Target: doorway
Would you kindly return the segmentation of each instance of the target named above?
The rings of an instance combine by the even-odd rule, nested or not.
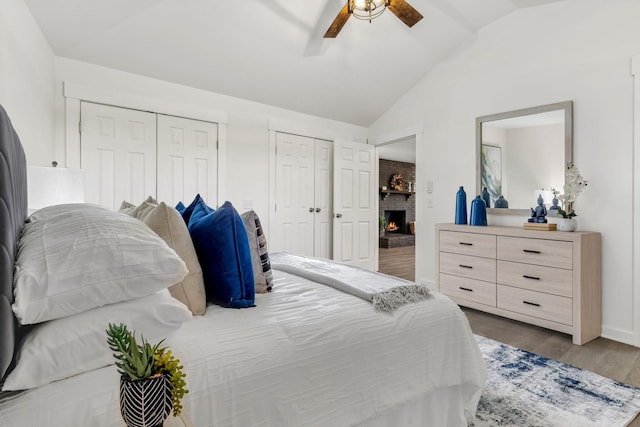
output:
[[[387,274],[415,282],[415,237],[416,229],[415,225],[416,215],[416,136],[412,135],[404,138],[377,145],[379,161],[379,208],[380,228],[378,250],[378,271]]]

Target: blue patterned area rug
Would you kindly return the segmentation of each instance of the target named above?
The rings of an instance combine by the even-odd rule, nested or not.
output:
[[[596,374],[476,335],[476,339],[486,362],[488,374],[487,384],[480,401],[473,427],[513,426],[522,427],[585,427],[589,426],[600,427],[627,426],[640,411],[640,389],[623,384]]]

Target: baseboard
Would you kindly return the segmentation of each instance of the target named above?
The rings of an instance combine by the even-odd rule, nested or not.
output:
[[[436,285],[435,281],[426,279],[427,278],[421,278],[417,283],[424,285],[432,289],[436,289]]]
[[[603,326],[602,328],[602,332],[601,336],[605,338],[620,342],[634,346],[634,335],[633,331],[625,330],[611,327]]]

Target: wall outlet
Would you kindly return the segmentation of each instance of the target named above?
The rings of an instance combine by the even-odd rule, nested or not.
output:
[[[243,202],[243,209],[253,209],[253,200],[248,199],[244,199]]]
[[[427,200],[427,208],[434,208],[434,204],[433,199],[429,198]]]
[[[432,180],[428,180],[430,181],[427,181],[427,193],[431,194],[432,192],[433,194],[433,188],[434,184]]]

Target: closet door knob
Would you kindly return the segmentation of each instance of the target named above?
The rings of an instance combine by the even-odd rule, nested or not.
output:
[[[310,213],[313,213],[314,212],[314,208],[312,207],[310,207],[309,210]]]
[[[317,213],[321,212],[321,208],[316,208],[315,211]]]
[[[340,213],[336,214],[337,219],[338,218],[341,218],[343,216],[341,215],[343,214]]]

